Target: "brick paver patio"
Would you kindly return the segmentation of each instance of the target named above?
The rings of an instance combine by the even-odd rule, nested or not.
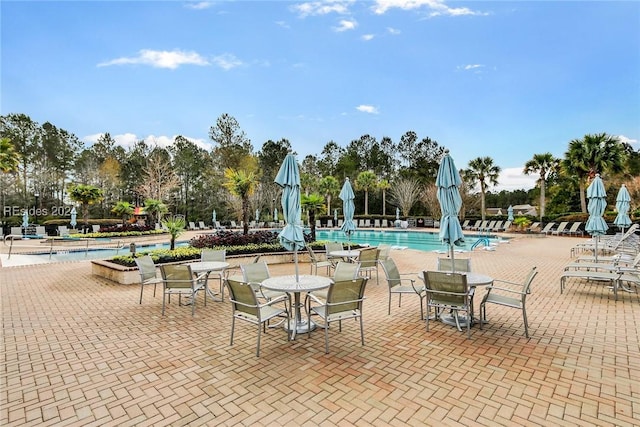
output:
[[[229,346],[230,303],[210,302],[204,307],[200,296],[194,318],[189,307],[168,306],[165,318],[161,316],[161,292],[154,298],[150,289],[146,289],[142,305],[138,304],[139,287],[114,284],[92,275],[89,261],[0,268],[0,283],[2,314],[2,371],[0,381],[0,425],[144,426],[149,425],[358,425],[395,426],[414,425],[640,425],[640,297],[623,291],[616,302],[607,286],[572,282],[561,296],[558,275],[570,258],[570,248],[582,239],[562,237],[531,238],[520,237],[491,251],[473,251],[470,255],[473,270],[498,278],[519,281],[534,264],[539,270],[528,304],[531,339],[525,339],[520,311],[489,306],[489,324],[482,330],[472,327],[472,339],[441,322],[432,322],[430,333],[419,318],[418,298],[405,298],[400,309],[396,299],[388,316],[386,281],[368,283],[364,313],[366,345],[360,346],[358,324],[344,321],[341,334],[333,326],[330,331],[330,354],[325,355],[322,330],[287,343],[285,332],[276,328],[263,335],[260,359],[255,357],[256,332],[253,326],[238,322],[234,346]],[[435,268],[437,254],[406,250],[391,252],[403,273]],[[272,275],[293,273],[292,265],[271,265]],[[478,289],[477,305],[485,291]],[[302,264],[301,271],[308,272],[309,264]]]

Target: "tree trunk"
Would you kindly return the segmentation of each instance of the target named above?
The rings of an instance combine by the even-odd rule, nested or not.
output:
[[[369,215],[368,214],[368,191],[365,191],[365,216]]]
[[[249,218],[248,211],[248,200],[247,198],[243,198],[242,202],[243,222],[243,233],[244,235],[248,235],[249,226],[248,221],[248,216]]]
[[[541,178],[540,183],[540,192],[541,190],[540,197],[540,220],[542,223],[542,219],[545,213],[546,201],[545,192],[546,188],[546,184],[545,180]]]
[[[580,195],[581,209],[582,213],[587,213],[587,207],[585,193],[585,184],[584,179],[581,178],[579,181],[579,189]]]
[[[315,210],[309,210],[309,217],[310,225],[311,237],[313,241],[316,241],[316,234],[315,215]]]

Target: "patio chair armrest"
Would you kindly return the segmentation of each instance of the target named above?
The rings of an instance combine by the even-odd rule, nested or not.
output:
[[[525,293],[521,291],[508,288],[490,285],[488,286],[487,287],[487,291],[494,290],[498,290],[512,293],[517,294],[523,295]]]
[[[493,282],[496,283],[496,282],[500,283],[504,283],[513,285],[520,286],[523,284],[521,283],[515,282],[499,279],[494,279]],[[492,284],[487,287],[494,287],[494,285]]]
[[[275,298],[269,300],[268,299],[266,303],[259,305],[259,307],[270,306],[270,305],[284,301],[288,301],[288,296],[286,295],[282,295]]]

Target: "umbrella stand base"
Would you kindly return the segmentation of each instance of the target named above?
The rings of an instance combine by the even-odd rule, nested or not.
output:
[[[452,326],[457,326],[455,316],[454,314],[449,314],[445,316],[441,316],[440,319],[443,323]],[[466,328],[468,320],[469,320],[466,316],[458,315],[458,322],[460,326],[460,328]],[[471,325],[472,327],[474,322],[471,318]]]
[[[296,319],[291,319],[287,322],[286,322],[284,327],[286,331],[292,335],[293,340],[297,334],[302,334],[307,333],[316,329],[317,325],[313,321],[309,321],[306,319],[294,320]]]

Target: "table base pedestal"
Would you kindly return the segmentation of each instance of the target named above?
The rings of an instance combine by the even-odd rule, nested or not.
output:
[[[293,338],[295,338],[295,335],[307,333],[316,329],[317,325],[313,321],[309,321],[306,319],[302,319],[299,321],[293,320],[295,319],[291,319],[285,323],[284,327],[287,332],[292,333]]]
[[[439,317],[443,324],[444,323],[451,326],[457,326],[455,317],[452,313],[448,315]],[[467,316],[458,315],[458,321],[460,328],[466,328],[468,320],[469,320]],[[471,319],[471,325],[469,326],[473,326],[473,319]]]

